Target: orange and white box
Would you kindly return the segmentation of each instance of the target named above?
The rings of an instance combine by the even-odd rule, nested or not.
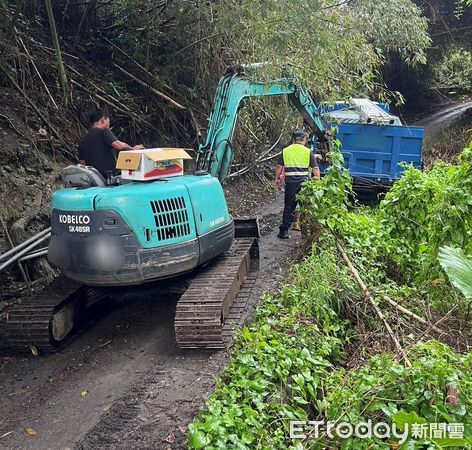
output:
[[[120,151],[118,158],[116,168],[121,170],[122,178],[131,180],[142,181],[152,180],[160,178],[179,176],[183,175],[184,171],[184,160],[192,158],[183,148],[154,148],[152,149],[134,150]]]

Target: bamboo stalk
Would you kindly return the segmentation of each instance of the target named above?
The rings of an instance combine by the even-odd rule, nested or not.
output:
[[[446,331],[434,325],[429,323],[428,321],[409,310],[393,300],[387,296],[383,295],[385,296],[383,296],[385,300],[399,311],[413,318],[419,322],[423,324],[428,326],[437,333],[442,334],[446,334]]]
[[[143,66],[133,58],[121,48],[118,46],[113,42],[107,38],[102,36],[104,40],[110,44],[111,45],[132,62],[141,70],[145,72],[149,77],[153,77],[153,75]]]
[[[35,63],[23,41],[21,37],[22,36],[18,36],[19,41],[23,48],[27,57],[31,63],[34,69],[45,89],[55,108],[59,109],[57,104],[56,103],[39,71]]]
[[[75,80],[71,78],[71,84],[75,85],[91,95],[102,101],[110,106],[127,115],[133,116],[135,119],[140,120],[139,116],[138,116],[126,107],[122,105],[115,100],[108,99],[97,93],[92,91]]]
[[[138,78],[121,67],[115,63],[112,63],[115,67],[134,81],[146,88],[149,89],[150,92],[171,104],[174,108],[181,110],[188,110],[188,108],[182,105],[170,97],[154,88],[148,83]]]
[[[369,302],[376,314],[383,324],[395,345],[398,351],[404,360],[407,367],[413,367],[405,352],[390,326],[381,310],[375,302],[369,291],[367,287],[361,278],[357,270],[345,252],[342,246],[337,242],[336,245],[342,256],[349,268],[354,277],[360,286],[363,292],[364,297]]]
[[[92,87],[112,101],[118,106],[132,114],[133,114],[133,111],[126,105],[121,102],[116,98],[98,86],[94,83],[92,81],[88,80],[88,82]],[[81,88],[87,89],[86,87],[80,84],[75,80],[71,80],[71,82],[76,84],[79,87],[83,87]],[[70,70],[71,70],[76,74],[82,78],[84,77],[81,74],[71,67],[70,66]]]
[[[91,84],[100,91],[105,93],[108,98],[106,98],[99,94],[89,89],[72,78],[70,83],[82,89],[89,94],[93,96],[126,115],[133,117],[136,121],[141,122],[146,124],[155,130],[157,129],[150,123],[132,111],[125,105],[119,102],[113,97],[106,93],[102,90],[98,88],[92,83]]]
[[[51,34],[56,55],[56,62],[58,70],[59,78],[58,76],[60,86],[65,97],[67,85],[67,79],[66,75],[59,42],[53,11],[52,7],[51,0],[45,0],[48,18],[49,20]]]

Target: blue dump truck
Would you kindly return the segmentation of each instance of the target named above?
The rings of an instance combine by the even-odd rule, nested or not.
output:
[[[420,127],[403,125],[398,117],[391,114],[388,105],[374,102],[367,99],[350,99],[344,102],[338,102],[333,105],[322,105],[321,114],[326,124],[335,129],[334,137],[340,141],[346,167],[349,171],[353,179],[353,185],[356,191],[363,191],[376,192],[384,190],[393,184],[396,179],[400,178],[404,170],[405,162],[421,169],[422,163],[422,148],[424,133],[424,129]],[[327,168],[328,164],[324,161],[321,165],[322,174]]]

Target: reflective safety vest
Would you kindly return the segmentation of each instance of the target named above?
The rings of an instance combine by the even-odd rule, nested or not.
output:
[[[311,150],[303,145],[295,143],[283,149],[283,160],[284,164],[286,181],[301,181],[308,178],[310,163]]]

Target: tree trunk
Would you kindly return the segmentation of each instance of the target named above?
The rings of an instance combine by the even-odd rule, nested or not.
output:
[[[58,78],[61,89],[65,97],[67,86],[67,79],[59,43],[59,41],[55,21],[53,12],[52,7],[51,0],[45,0],[48,17],[50,26],[51,34],[56,55],[56,62],[58,70]]]

